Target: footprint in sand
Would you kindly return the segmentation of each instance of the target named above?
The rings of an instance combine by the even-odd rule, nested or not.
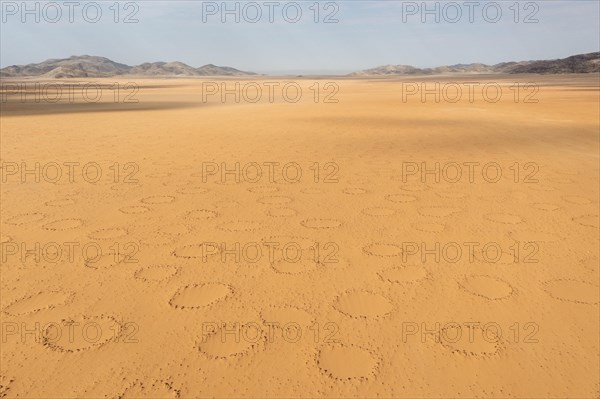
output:
[[[354,379],[365,380],[372,378],[378,373],[378,358],[370,351],[356,346],[337,344],[326,346],[320,350],[317,356],[317,364],[320,370],[327,375],[332,378],[345,381]]]

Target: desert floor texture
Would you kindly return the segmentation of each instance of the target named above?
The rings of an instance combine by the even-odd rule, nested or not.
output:
[[[48,82],[75,86],[73,99],[21,101],[11,85],[3,90],[1,125],[2,196],[1,229],[2,250],[0,315],[2,326],[0,397],[108,397],[407,397],[599,397],[599,156],[600,100],[597,74],[568,76],[515,76],[352,79],[348,78],[168,79],[92,79],[102,85],[98,103],[81,99],[82,81],[26,81],[28,96]],[[423,83],[440,86],[440,98],[410,94]],[[478,82],[471,102],[464,82]],[[206,95],[224,87],[231,91],[222,102],[220,93]],[[451,94],[457,84],[464,90],[457,102]],[[284,98],[281,87],[291,81],[295,84]],[[503,92],[495,103],[490,100],[499,86]],[[485,83],[490,83],[489,98],[481,94]],[[239,82],[240,102],[235,101],[235,82]],[[292,101],[299,86],[303,93],[296,103]]]

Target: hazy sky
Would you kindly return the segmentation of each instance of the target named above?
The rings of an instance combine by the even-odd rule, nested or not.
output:
[[[428,2],[426,6],[433,13],[423,14],[422,2],[378,0],[360,1],[321,1],[315,6],[315,0],[293,2],[283,1],[230,2],[174,1],[121,1],[115,6],[115,1],[79,1],[77,6],[61,1],[27,2],[28,15],[23,8],[22,1],[2,1],[0,5],[2,10],[0,65],[25,64],[74,55],[99,55],[130,65],[155,61],[181,61],[196,67],[209,63],[262,73],[345,73],[386,64],[405,64],[422,67],[478,62],[489,64],[512,60],[551,59],[600,50],[599,4],[598,0],[540,1],[455,1]],[[224,14],[224,7],[234,11],[237,3],[240,22],[235,21],[236,13]],[[139,22],[123,23],[128,15]],[[437,23],[435,7],[439,10]],[[97,16],[98,5],[102,15]]]

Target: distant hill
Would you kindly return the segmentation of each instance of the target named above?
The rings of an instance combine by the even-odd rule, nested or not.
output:
[[[216,66],[211,64],[195,68],[181,62],[160,62],[146,63],[135,66],[130,66],[116,62],[104,57],[82,55],[84,56],[74,56],[64,59],[50,59],[37,64],[15,65],[0,69],[0,77],[25,77],[64,78],[82,78],[109,77],[123,75],[148,76],[233,76],[256,75],[255,73],[242,71],[229,67]]]
[[[469,74],[495,73],[524,74],[530,73],[545,74],[588,73],[600,72],[600,52],[577,55],[562,59],[553,60],[510,62],[506,62],[493,65],[488,65],[479,63],[469,64],[459,64],[448,66],[442,66],[434,68],[418,68],[408,65],[388,65],[351,73],[350,76],[371,76],[394,75],[429,75],[458,73]]]

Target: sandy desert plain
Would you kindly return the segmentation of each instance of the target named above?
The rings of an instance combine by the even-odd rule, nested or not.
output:
[[[356,79],[351,78],[157,79],[89,79],[106,85],[99,103],[84,102],[77,90],[73,101],[22,101],[10,88],[3,91],[1,124],[2,196],[2,251],[0,315],[2,328],[0,396],[21,398],[324,397],[437,398],[459,397],[534,398],[550,397],[599,398],[599,159],[600,91],[598,74],[545,76],[475,76]],[[474,82],[500,84],[503,95],[497,102],[487,101],[476,88],[473,103],[464,92],[458,102],[403,94],[422,83]],[[245,101],[267,82],[296,82],[304,91],[298,102],[287,101],[276,88],[271,103],[265,91],[257,103]],[[202,98],[209,84],[251,84],[238,104],[231,93],[223,103],[217,94]],[[535,82],[534,102],[514,98],[513,83]],[[128,81],[137,84],[136,103],[122,103]],[[114,102],[114,83],[123,88]],[[54,81],[81,86],[76,80]]]

